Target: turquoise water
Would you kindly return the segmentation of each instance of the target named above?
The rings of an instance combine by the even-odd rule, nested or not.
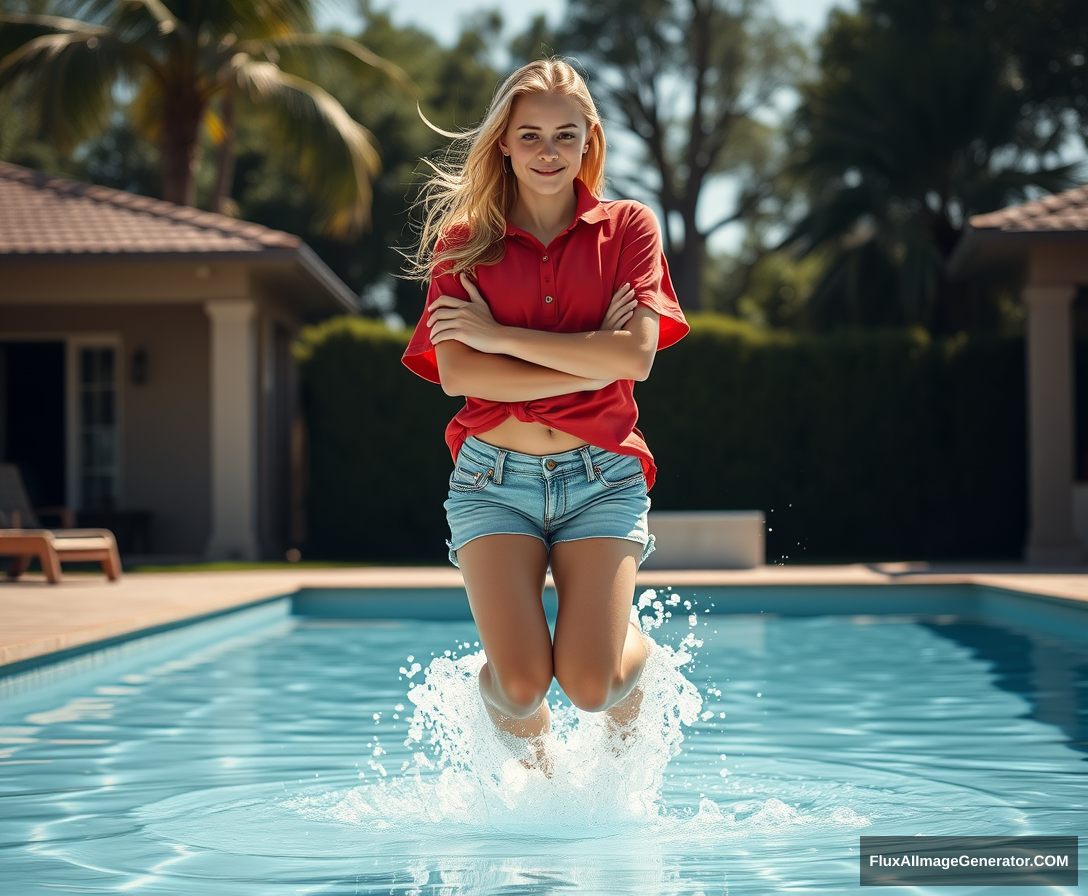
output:
[[[1083,834],[1088,812],[1088,643],[1075,628],[977,620],[966,615],[802,616],[709,613],[714,593],[697,590],[646,596],[642,613],[656,646],[645,676],[644,731],[625,745],[554,692],[553,778],[523,768],[512,748],[494,737],[479,707],[472,675],[482,661],[470,620],[334,620],[287,615],[284,602],[209,631],[172,639],[0,701],[0,850],[4,893],[349,894],[707,894],[853,890],[857,884],[860,835]],[[1015,599],[1009,619],[1031,618],[1032,602]]]

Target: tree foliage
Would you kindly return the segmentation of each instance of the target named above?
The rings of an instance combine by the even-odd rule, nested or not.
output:
[[[314,79],[336,93],[346,109],[374,135],[382,150],[383,169],[373,184],[372,227],[349,241],[332,241],[315,227],[316,204],[293,178],[285,174],[277,159],[278,148],[266,141],[259,116],[251,115],[240,122],[238,169],[232,190],[244,218],[301,235],[352,289],[362,292],[371,312],[395,312],[411,323],[423,309],[419,284],[395,278],[403,262],[398,250],[413,240],[409,217],[424,170],[419,160],[441,151],[448,141],[428,128],[418,112],[439,127],[456,130],[472,126],[482,117],[499,76],[488,60],[502,22],[483,20],[471,21],[450,48],[440,45],[432,35],[418,28],[395,26],[387,13],[368,11],[363,31],[356,38],[379,55],[402,68],[417,87],[419,105],[383,88],[383,76],[375,71],[354,74],[334,62]]]
[[[612,156],[610,182],[616,192],[651,199],[664,211],[663,232],[666,253],[681,302],[690,309],[699,308],[707,239],[721,227],[755,216],[771,194],[770,182],[777,167],[774,130],[764,117],[779,91],[799,78],[806,56],[800,41],[758,0],[570,0],[561,28],[550,35],[540,19],[513,45],[514,52],[528,58],[557,52],[572,54],[586,67],[609,126],[621,125],[628,140],[634,138],[638,156],[626,164]],[[737,200],[726,208],[708,208],[707,187],[725,174],[742,183]]]
[[[269,0],[210,4],[189,0],[56,0],[46,6],[46,14],[7,12],[0,14],[0,90],[21,81],[29,85],[30,108],[42,132],[66,152],[105,130],[111,120],[118,88],[132,96],[127,109],[133,131],[158,148],[163,197],[176,203],[194,205],[202,133],[219,147],[216,199],[226,190],[233,164],[235,104],[249,104],[262,111],[267,137],[284,150],[284,158],[318,199],[328,231],[344,235],[366,224],[370,202],[370,180],[381,168],[372,137],[329,93],[307,78],[332,55],[360,67],[378,67],[407,87],[401,72],[362,46],[339,35],[313,34],[312,0]]]
[[[1023,68],[1030,54],[1017,57],[1013,45],[1035,46],[1022,32],[1050,31],[1050,22],[1025,18],[1003,24],[987,12],[997,2],[948,4],[939,0],[862,0],[857,14],[835,11],[820,42],[819,76],[802,87],[802,103],[796,116],[793,172],[807,185],[811,206],[786,241],[804,253],[830,253],[829,264],[809,303],[807,319],[819,328],[846,325],[921,325],[940,331],[956,331],[977,321],[997,298],[980,294],[981,287],[947,282],[943,268],[969,216],[1023,200],[1035,190],[1054,192],[1076,185],[1078,166],[1060,161],[1058,153],[1069,134],[1070,116],[1056,114],[1059,97],[1044,98],[1040,79],[1029,80]]]

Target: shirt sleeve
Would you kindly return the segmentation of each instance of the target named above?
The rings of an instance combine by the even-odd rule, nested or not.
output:
[[[631,203],[631,212],[624,226],[620,259],[617,275],[617,285],[629,282],[634,290],[637,301],[660,314],[658,349],[667,348],[683,338],[690,329],[676,296],[669,274],[667,262],[664,256],[658,223],[650,209],[638,203]]]
[[[430,282],[422,314],[414,330],[408,345],[402,357],[402,362],[408,369],[432,383],[440,383],[435,350],[430,338],[430,329],[427,325],[428,307],[439,295],[448,295],[467,301],[469,297],[458,276],[449,272],[447,265],[445,273],[435,273]],[[442,246],[441,241],[435,251],[440,251]]]

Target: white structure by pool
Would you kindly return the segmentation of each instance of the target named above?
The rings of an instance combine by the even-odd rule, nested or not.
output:
[[[1029,432],[1029,528],[1024,558],[1033,563],[1077,563],[1088,559],[1088,469],[1088,459],[1081,457],[1079,478],[1074,450],[1073,338],[1075,331],[1074,308],[1080,318],[1088,318],[1088,185],[1059,194],[971,218],[949,262],[949,275],[961,279],[990,276],[1011,276],[1017,280],[1027,313],[1027,381]],[[1088,456],[1088,445],[1081,449]]]

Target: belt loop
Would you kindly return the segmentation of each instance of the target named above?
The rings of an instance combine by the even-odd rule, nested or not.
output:
[[[503,472],[504,462],[508,452],[503,449],[499,449],[495,462],[493,479],[492,481],[497,485],[501,485]]]
[[[595,474],[589,449],[585,446],[581,446],[578,450],[582,457],[585,467],[587,475],[587,481],[592,482],[595,478]]]

